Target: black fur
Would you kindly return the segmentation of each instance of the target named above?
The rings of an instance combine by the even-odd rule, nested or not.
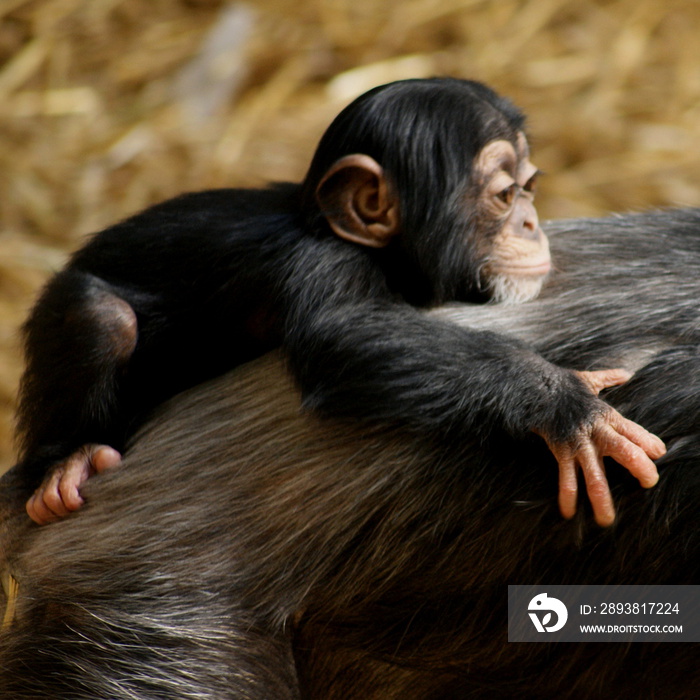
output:
[[[299,410],[300,400],[277,355],[265,358],[174,400],[136,438],[122,469],[92,479],[85,488],[88,503],[79,513],[49,527],[30,526],[22,509],[27,490],[13,491],[17,471],[3,479],[2,552],[20,587],[14,624],[0,636],[0,699],[149,700],[207,698],[422,699],[695,700],[700,682],[697,644],[508,644],[506,606],[507,584],[699,583],[698,501],[700,484],[700,210],[556,223],[548,227],[559,268],[541,298],[518,307],[470,305],[439,312],[477,329],[508,330],[556,362],[581,369],[619,364],[638,371],[629,383],[608,393],[608,401],[664,438],[670,450],[659,463],[659,485],[644,491],[620,468],[608,469],[619,514],[613,528],[597,529],[583,511],[572,521],[562,521],[556,509],[556,464],[539,440],[516,440],[497,431],[485,439],[410,433],[394,428],[364,430],[349,422],[321,421]]]
[[[479,83],[449,79],[393,83],[365,94],[343,112],[324,135],[305,182],[257,191],[225,190],[186,195],[158,205],[100,233],[74,255],[66,269],[48,284],[25,327],[27,367],[22,383],[19,419],[24,470],[33,485],[42,478],[49,464],[87,443],[107,443],[119,449],[152,408],[175,393],[251,359],[281,344],[308,405],[327,415],[403,425],[419,431],[462,434],[498,426],[515,436],[536,429],[556,443],[570,438],[597,415],[602,405],[573,374],[553,365],[518,340],[486,331],[468,330],[423,314],[416,306],[481,298],[479,268],[484,261],[483,240],[495,235],[494,222],[479,220],[475,202],[469,203],[473,159],[489,140],[505,138],[515,143],[524,118],[511,104]],[[332,233],[312,195],[327,168],[343,156],[360,152],[377,159],[400,197],[402,231],[386,249],[376,250],[345,242]],[[134,310],[139,330],[134,353],[125,359],[122,346],[130,345],[113,334],[122,319],[112,306],[125,302]]]

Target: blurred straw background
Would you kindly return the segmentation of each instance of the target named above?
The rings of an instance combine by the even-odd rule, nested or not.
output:
[[[700,2],[691,0],[235,0],[0,0],[0,470],[12,463],[12,409],[21,367],[16,332],[37,289],[86,234],[156,201],[186,190],[301,178],[320,132],[347,101],[374,85],[396,79],[447,74],[484,80],[509,96],[529,114],[536,163],[548,174],[541,187],[538,208],[546,219],[670,205],[700,205]]]

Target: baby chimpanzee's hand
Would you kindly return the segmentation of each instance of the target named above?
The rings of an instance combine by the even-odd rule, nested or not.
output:
[[[615,521],[615,510],[603,463],[603,457],[611,457],[638,479],[643,488],[650,488],[657,483],[659,476],[653,460],[661,457],[666,451],[665,445],[660,439],[637,424],[625,418],[612,408],[601,403],[604,408],[591,425],[583,426],[568,443],[556,443],[543,436],[559,464],[559,504],[562,515],[566,518],[574,517],[577,507],[578,490],[577,471],[582,471],[596,522],[602,526],[609,526]],[[602,389],[622,384],[630,378],[632,374],[620,369],[576,373],[591,392],[597,395]]]
[[[88,444],[84,446],[65,460],[55,465],[49,472],[40,486],[26,503],[26,510],[31,519],[40,525],[55,521],[80,508],[84,501],[80,494],[80,486],[91,476],[121,464],[121,454],[107,445]]]

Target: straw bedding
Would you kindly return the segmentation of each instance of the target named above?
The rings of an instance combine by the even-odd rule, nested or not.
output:
[[[514,99],[529,115],[536,163],[547,173],[539,197],[541,215],[546,219],[670,205],[700,205],[700,3],[688,0],[322,0],[225,2],[213,0],[0,0],[0,470],[12,463],[11,416],[21,364],[15,332],[39,286],[85,235],[150,203],[188,189],[261,183],[301,177],[316,141],[326,124],[349,99],[374,85],[400,78],[447,74],[484,80]]]

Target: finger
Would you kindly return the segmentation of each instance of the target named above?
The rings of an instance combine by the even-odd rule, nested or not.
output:
[[[63,473],[63,466],[54,470],[35,492],[26,504],[26,510],[30,518],[39,524],[46,524],[54,521],[66,514],[65,510],[58,492],[58,485]]]
[[[63,500],[60,488],[62,480],[66,477],[67,470],[65,466],[52,473],[48,481],[43,484],[39,491],[44,504],[52,514],[58,518],[65,517],[70,512]]]
[[[578,488],[576,468],[576,464],[570,452],[563,456],[557,456],[559,467],[559,491],[558,498],[560,513],[566,519],[571,519],[576,513],[578,493]]]
[[[626,383],[633,375],[625,369],[618,368],[616,369],[576,372],[579,377],[593,393],[597,395],[601,390]]]
[[[631,473],[639,481],[641,486],[645,488],[653,487],[658,482],[659,476],[657,468],[653,461],[649,458],[643,448],[608,427],[606,431],[607,435],[601,448],[601,453],[612,458]]]
[[[97,473],[101,473],[114,467],[119,465],[122,460],[122,456],[118,451],[107,445],[98,445],[91,448],[90,453],[90,460],[93,467]]]
[[[658,459],[666,453],[666,447],[664,442],[657,436],[651,433],[636,423],[625,418],[616,411],[610,417],[610,425],[614,428],[616,432],[637,445],[652,459]]]
[[[577,454],[579,463],[583,473],[587,492],[593,511],[595,520],[601,527],[611,526],[615,519],[615,510],[602,459],[597,453],[593,443],[587,443],[582,446]]]
[[[63,468],[63,472],[58,485],[58,489],[64,503],[66,510],[70,512],[77,510],[83,505],[84,501],[79,492],[80,486],[88,479],[92,472],[92,468],[89,449],[83,448],[70,456],[64,463]]]
[[[42,491],[38,491],[31,496],[26,505],[26,512],[33,521],[40,525],[44,525],[59,519],[47,507],[43,500]]]
[[[633,375],[633,373],[623,368],[615,368],[606,370],[596,371],[595,373],[601,385],[601,388],[608,388],[621,385],[629,381]]]
[[[84,471],[79,465],[74,468],[66,471],[64,475],[59,482],[58,489],[61,499],[67,512],[66,513],[77,510],[83,505],[84,501],[79,492],[79,487],[87,478]]]

